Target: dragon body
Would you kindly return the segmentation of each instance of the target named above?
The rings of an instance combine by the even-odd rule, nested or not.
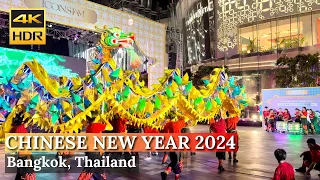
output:
[[[160,129],[166,124],[166,115],[173,110],[194,122],[205,121],[212,118],[221,110],[228,111],[231,115],[235,116],[240,114],[240,110],[247,105],[244,88],[236,84],[233,79],[228,77],[223,68],[215,68],[206,78],[204,86],[199,89],[193,86],[187,74],[181,75],[179,69],[165,70],[163,78],[159,78],[159,84],[152,84],[152,88],[145,87],[145,83],[140,80],[140,73],[132,71],[124,71],[116,66],[115,62],[112,58],[112,49],[123,48],[128,49],[134,53],[135,39],[133,33],[123,33],[120,28],[106,28],[100,29],[102,33],[100,43],[96,46],[96,50],[93,56],[93,60],[94,64],[91,68],[90,73],[84,78],[77,77],[69,79],[63,76],[58,78],[51,77],[41,65],[35,60],[22,64],[13,77],[7,78],[8,80],[4,87],[3,94],[15,95],[15,100],[8,100],[1,98],[0,109],[7,112],[6,119],[0,130],[0,137],[3,138],[5,133],[9,132],[11,128],[12,119],[22,106],[27,108],[26,113],[30,124],[39,126],[42,129],[49,130],[54,132],[58,129],[63,132],[72,132],[82,128],[86,123],[86,117],[91,115],[92,110],[100,110],[101,114],[98,118],[99,121],[107,123],[112,130],[112,127],[109,122],[115,113],[129,120],[131,124],[142,124]],[[40,88],[35,89],[35,86],[21,86],[26,78],[31,75],[34,77]],[[62,124],[56,123],[58,117],[63,114],[69,118]],[[137,54],[133,54],[134,66],[141,64]]]

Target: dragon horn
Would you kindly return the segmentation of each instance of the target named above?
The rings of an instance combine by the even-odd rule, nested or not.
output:
[[[100,32],[109,32],[109,31],[106,25],[102,28],[101,28],[97,25],[95,25],[95,29],[99,31]]]

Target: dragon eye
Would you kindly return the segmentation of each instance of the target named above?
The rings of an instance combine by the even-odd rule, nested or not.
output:
[[[114,33],[114,36],[118,38],[120,35],[118,33]]]

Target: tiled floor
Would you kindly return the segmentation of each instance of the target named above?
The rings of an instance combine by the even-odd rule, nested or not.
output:
[[[238,155],[239,163],[235,164],[228,162],[225,163],[226,172],[220,173],[217,170],[217,160],[214,153],[197,153],[196,156],[186,158],[184,164],[184,168],[180,179],[183,180],[238,180],[257,180],[270,179],[272,176],[277,164],[273,154],[274,150],[278,148],[282,148],[286,150],[288,154],[287,160],[295,167],[299,167],[301,164],[301,158],[298,156],[305,150],[307,150],[306,142],[307,138],[312,137],[316,139],[320,143],[320,135],[310,135],[306,136],[298,135],[291,135],[272,133],[267,133],[259,128],[247,127],[239,127],[240,143],[240,147]],[[156,156],[151,160],[144,160],[143,158],[144,154],[141,154],[140,165],[139,170],[114,170],[108,173],[107,180],[160,180],[160,172],[166,168],[160,164],[163,155]],[[72,174],[70,173],[58,174],[41,173],[37,174],[37,179],[44,180],[76,180],[79,174]],[[4,156],[2,152],[0,159],[0,163],[2,164],[0,171],[0,180],[13,180],[15,175],[13,174],[4,174]],[[205,132],[208,130],[208,126],[201,125],[192,129],[192,132]],[[307,179],[301,174],[296,173],[296,179],[298,180]],[[317,172],[312,172],[312,180],[318,179]],[[174,179],[174,175],[170,175],[167,180]]]

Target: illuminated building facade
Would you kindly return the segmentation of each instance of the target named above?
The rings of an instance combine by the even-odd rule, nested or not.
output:
[[[190,67],[195,64],[213,66],[226,65],[232,74],[242,79],[242,83],[247,87],[248,94],[253,101],[260,102],[259,95],[262,89],[275,88],[274,73],[275,63],[278,58],[285,55],[292,57],[301,53],[305,54],[318,52],[320,41],[320,1],[308,0],[217,0],[180,0],[176,7],[179,21],[182,21],[181,26],[186,28],[184,39],[185,47],[185,53],[189,55],[184,60],[184,67]],[[192,20],[195,22],[205,21],[204,32],[208,33],[204,39],[210,38],[210,43],[203,41],[202,36],[197,35],[198,31],[202,31],[201,26],[193,26],[191,31],[188,27]],[[213,9],[208,6],[212,3],[214,4]],[[195,38],[196,43],[189,43]],[[194,33],[193,39],[190,35],[190,32]]]

